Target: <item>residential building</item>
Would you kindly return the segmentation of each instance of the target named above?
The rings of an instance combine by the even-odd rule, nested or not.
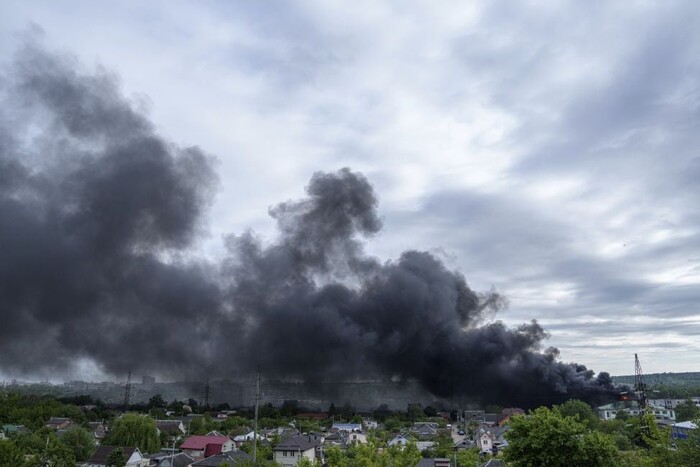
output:
[[[155,421],[159,434],[164,433],[172,439],[176,439],[185,435],[186,433],[186,428],[182,421],[183,420],[157,420]]]
[[[450,459],[444,458],[425,458],[420,461],[417,465],[417,467],[451,467]]]
[[[409,442],[409,441],[404,435],[398,434],[400,435],[396,435],[393,439],[388,442],[388,447],[395,446],[406,446]]]
[[[480,467],[507,467],[505,462],[501,459],[490,459],[490,460],[479,466]]]
[[[191,467],[228,467],[251,462],[253,458],[252,456],[243,451],[237,450],[229,451],[206,458],[191,464]]]
[[[649,404],[654,406],[663,407],[669,409],[675,409],[679,404],[683,404],[689,399],[696,407],[700,408],[700,397],[696,396],[684,399],[648,399]]]
[[[196,460],[184,453],[163,453],[150,456],[150,462],[149,467],[189,467]]]
[[[437,443],[434,441],[417,441],[416,444],[417,448],[422,452],[426,450],[430,449],[436,445]]]
[[[354,431],[352,432],[347,433],[347,442],[350,444],[366,444],[367,442],[367,434],[363,432],[359,431],[359,432]]]
[[[232,451],[234,448],[234,442],[229,437],[221,436],[190,436],[184,441],[180,447],[180,450],[190,456],[196,459],[200,459],[212,456],[223,452]]]
[[[412,432],[421,439],[432,439],[438,435],[439,427],[438,423],[430,422],[416,422],[412,428]]]
[[[318,458],[322,461],[322,454],[320,442],[307,435],[299,435],[282,442],[273,448],[273,457],[275,462],[283,467],[292,467],[297,465],[302,457],[306,458],[312,461]]]
[[[617,413],[623,411],[632,416],[637,416],[641,412],[636,402],[617,402],[598,407],[597,410],[599,417],[603,420],[612,420],[617,417]],[[673,409],[654,405],[649,405],[649,407],[654,416],[657,421],[676,421],[675,412]]]
[[[332,429],[336,429],[342,431],[348,432],[355,431],[362,431],[362,424],[346,423],[333,423],[332,428]]]
[[[52,417],[45,424],[46,428],[54,429],[55,430],[66,429],[71,426],[73,422],[70,418]]]
[[[88,425],[93,434],[95,441],[96,445],[100,445],[102,441],[106,436],[106,428],[102,422],[89,422]]]
[[[454,449],[456,450],[460,450],[471,449],[477,446],[475,444],[472,440],[465,438],[460,441],[454,444]]]
[[[256,438],[254,430],[244,434],[235,436],[233,439],[234,444],[237,449],[240,449],[242,445],[255,439],[259,442],[263,441],[264,442],[269,442],[269,439],[262,434],[258,433]]]
[[[496,438],[495,434],[491,432],[491,430],[480,428],[475,435],[476,445],[480,452],[492,452],[494,448]]]
[[[694,422],[690,421],[675,423],[671,426],[671,431],[673,439],[687,439],[689,435],[692,431],[697,429],[698,427]]]
[[[86,467],[106,467],[109,456],[115,449],[122,449],[127,460],[125,467],[149,467],[149,460],[142,455],[138,448],[132,447],[126,447],[106,446],[102,445],[97,447],[97,449],[84,465]]]
[[[371,418],[367,417],[363,417],[362,425],[366,430],[373,429],[377,429],[378,427],[378,422],[375,420]]]

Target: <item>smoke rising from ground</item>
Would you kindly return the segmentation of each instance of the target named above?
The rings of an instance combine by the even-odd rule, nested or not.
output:
[[[609,396],[614,389],[606,372],[596,376],[583,366],[559,363],[556,349],[540,350],[547,333],[534,321],[514,329],[488,319],[506,303],[496,292],[478,293],[470,289],[464,277],[427,252],[407,251],[395,260],[383,262],[364,253],[363,242],[381,230],[377,196],[364,176],[348,169],[312,175],[305,199],[282,203],[269,210],[278,227],[278,237],[266,243],[252,232],[227,237],[228,256],[218,265],[192,259],[187,250],[203,231],[201,220],[218,181],[209,156],[197,148],[182,148],[159,137],[147,117],[121,95],[116,77],[104,71],[84,73],[72,57],[50,53],[31,41],[3,73],[0,119],[0,366],[7,373],[29,373],[44,368],[64,370],[83,357],[95,360],[105,371],[122,375],[128,370],[219,377],[262,369],[269,378],[302,378],[307,381],[377,377],[417,380],[437,397],[474,397],[482,400],[531,406],[576,397],[592,400]]]

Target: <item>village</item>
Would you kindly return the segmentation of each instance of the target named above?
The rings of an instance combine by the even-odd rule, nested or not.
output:
[[[518,427],[510,437],[511,425],[553,414],[561,421],[579,424],[590,432],[597,431],[610,435],[619,450],[634,452],[636,439],[643,439],[644,422],[632,423],[642,415],[652,417],[658,429],[672,440],[684,440],[695,436],[697,426],[691,419],[676,423],[676,409],[686,414],[689,402],[694,410],[686,418],[700,414],[700,398],[649,400],[643,412],[636,401],[622,401],[594,408],[581,401],[573,400],[551,409],[545,408],[529,411],[514,407],[491,407],[487,410],[442,410],[410,403],[405,411],[391,411],[384,404],[372,411],[357,411],[347,404],[337,407],[333,404],[325,411],[307,411],[295,401],[286,401],[278,408],[267,402],[258,408],[230,408],[226,403],[211,407],[194,401],[166,401],[159,395],[152,396],[148,403],[122,407],[108,406],[87,396],[60,399],[2,392],[0,408],[0,465],[39,466],[124,467],[319,466],[389,465],[429,467],[522,465],[513,461],[509,443],[518,443]],[[558,435],[566,431],[560,427],[553,427]]]

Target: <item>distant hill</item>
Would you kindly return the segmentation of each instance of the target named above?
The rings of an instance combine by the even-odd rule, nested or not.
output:
[[[658,386],[663,385],[671,387],[682,387],[693,386],[700,387],[700,372],[683,372],[681,373],[657,373],[645,374],[644,377],[646,384],[652,386]],[[621,376],[612,376],[613,381],[616,383],[629,385],[634,384],[635,375],[623,375]]]

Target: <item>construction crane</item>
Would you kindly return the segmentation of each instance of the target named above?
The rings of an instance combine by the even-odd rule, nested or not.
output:
[[[639,359],[637,354],[635,352],[635,380],[634,389],[640,409],[640,414],[643,414],[646,409],[648,405],[647,386],[644,380],[644,376]]]

